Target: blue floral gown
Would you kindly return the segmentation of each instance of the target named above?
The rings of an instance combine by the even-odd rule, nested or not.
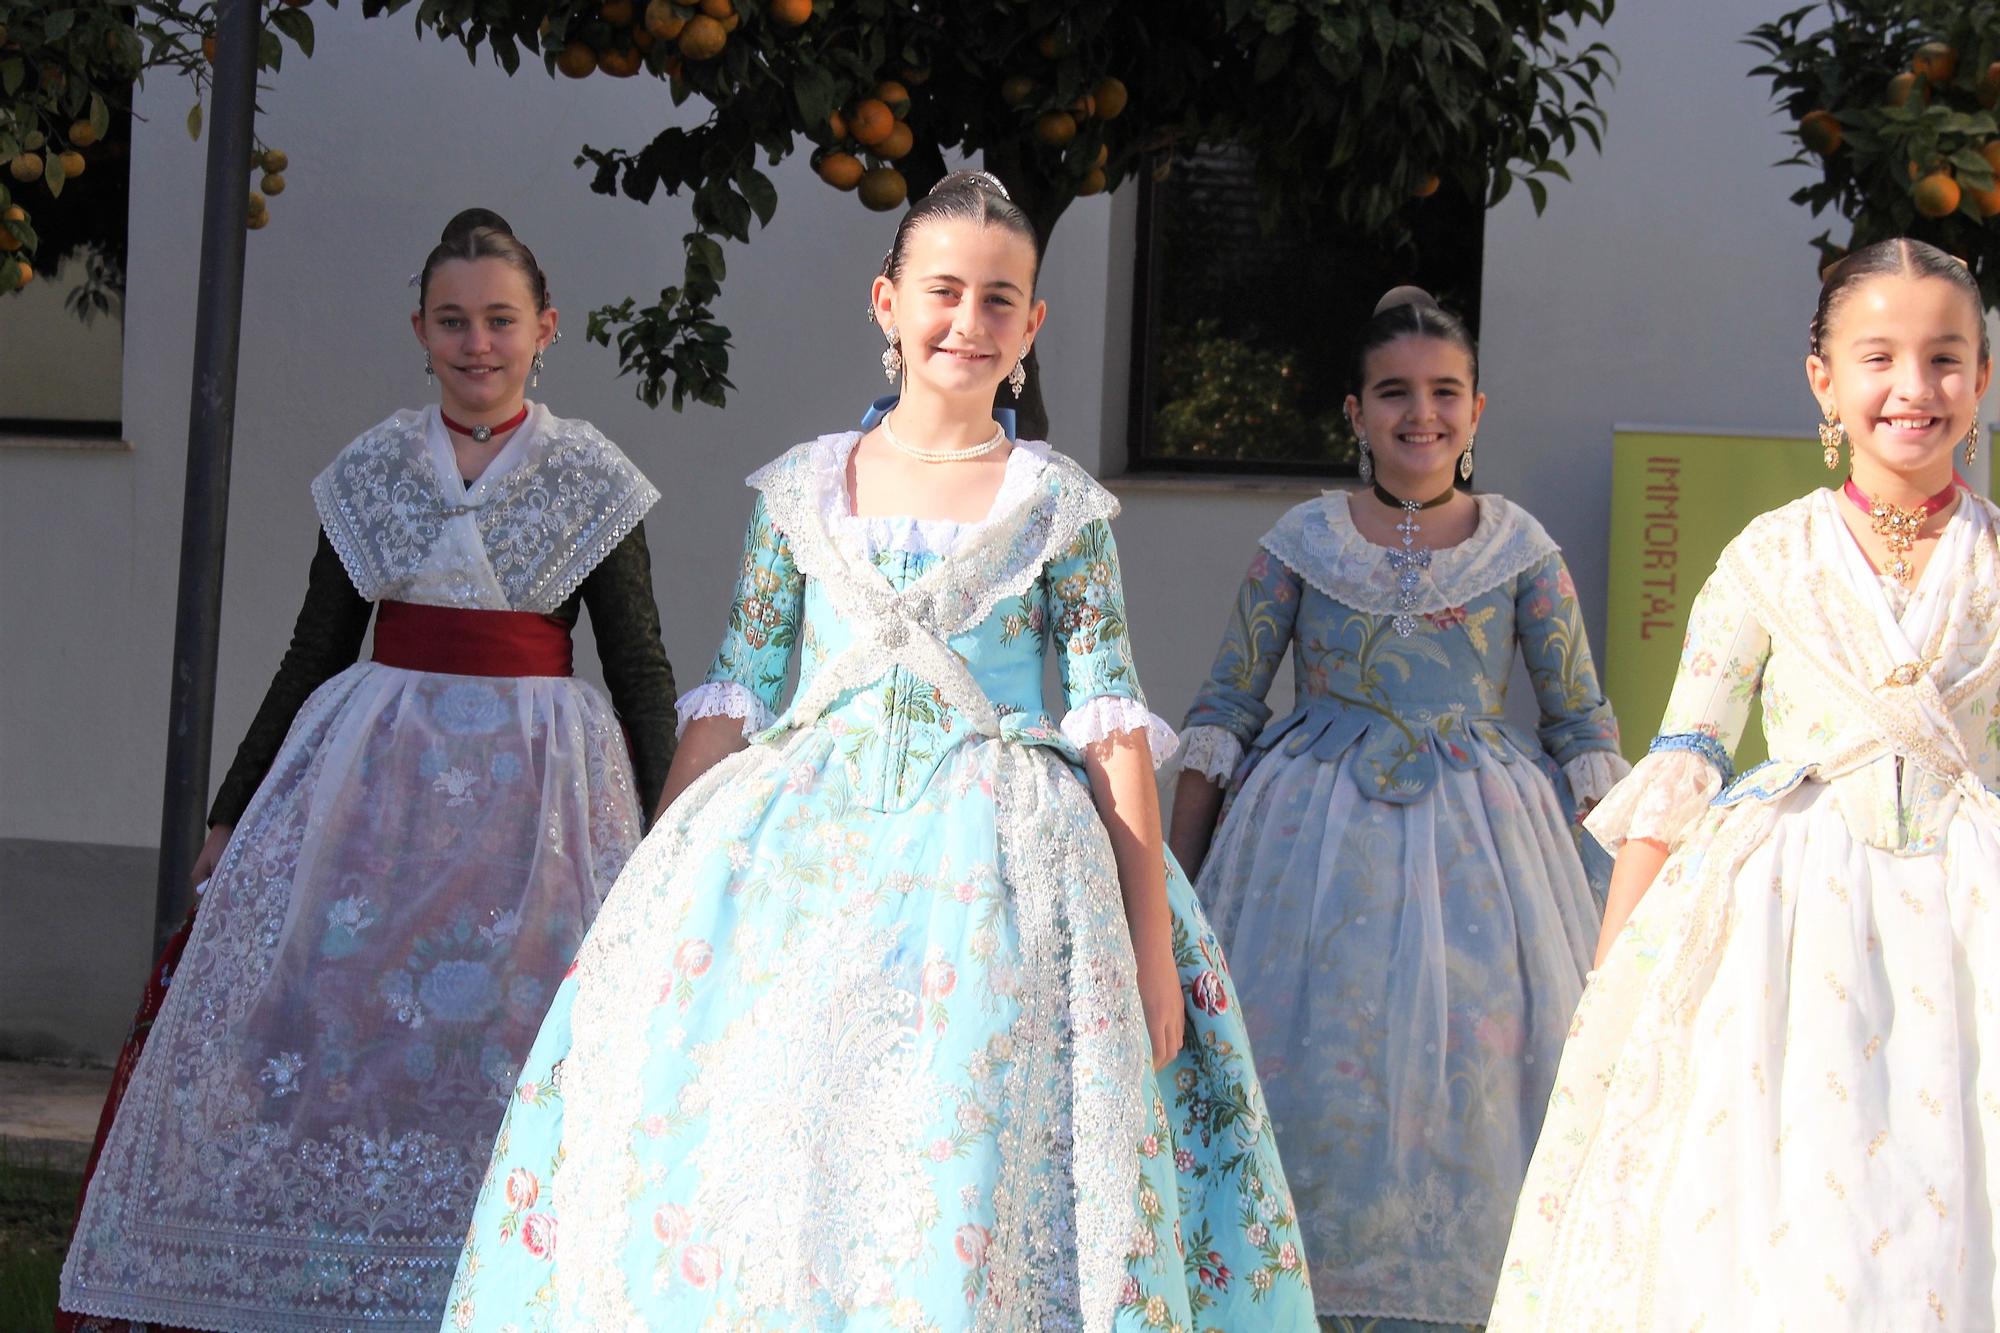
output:
[[[1407,606],[1388,553],[1355,530],[1344,493],[1296,506],[1266,536],[1241,588],[1230,629],[1188,719],[1183,763],[1229,783],[1229,802],[1196,885],[1236,971],[1276,1132],[1298,1197],[1320,1315],[1340,1333],[1481,1322],[1492,1299],[1514,1204],[1536,1137],[1568,1022],[1590,963],[1600,915],[1575,837],[1575,799],[1600,797],[1624,771],[1615,721],[1597,682],[1570,578],[1555,544],[1527,512],[1496,496],[1480,496],[1477,529],[1463,544],[1433,552]],[[1504,720],[1505,696],[1517,651],[1525,657],[1542,716],[1537,735]],[[1297,707],[1274,722],[1264,698],[1288,649],[1295,665]]]
[[[758,492],[726,642],[683,716],[738,715],[754,742],[691,784],[633,857],[554,1001],[501,1129],[444,1319],[446,1329],[903,1330],[1311,1330],[1313,1315],[1302,1245],[1227,970],[1182,873],[1168,862],[1176,954],[1190,1009],[1185,1051],[1155,1076],[1111,847],[1080,774],[1078,743],[1139,728],[1161,754],[1173,733],[1145,712],[1126,633],[1108,492],[1046,445],[1016,445],[989,519],[973,525],[854,518],[845,490],[850,433],[801,445],[749,479]],[[1044,664],[1054,651],[1069,711],[1059,727],[1044,709]],[[800,683],[789,709],[772,721],[795,650]]]

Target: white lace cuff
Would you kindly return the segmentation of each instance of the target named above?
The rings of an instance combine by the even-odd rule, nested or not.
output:
[[[742,719],[745,738],[753,737],[773,724],[775,715],[754,692],[739,683],[731,681],[716,681],[703,684],[681,696],[676,702],[678,721],[676,735],[682,734],[691,721],[703,718],[724,716]]]
[[[1574,799],[1579,806],[1601,802],[1620,780],[1632,772],[1632,765],[1614,751],[1595,750],[1579,754],[1562,765],[1562,770],[1569,783]]]
[[[1669,845],[1698,817],[1721,790],[1722,776],[1709,760],[1691,750],[1663,750],[1646,755],[1585,819],[1585,827],[1607,851],[1615,853],[1628,838],[1647,838]]]
[[[1178,746],[1178,737],[1170,725],[1148,711],[1142,702],[1118,695],[1097,695],[1074,707],[1061,722],[1060,729],[1068,740],[1080,749],[1119,733],[1143,731],[1156,769],[1166,762]]]
[[[1179,758],[1180,768],[1200,773],[1225,787],[1243,756],[1243,746],[1236,736],[1224,728],[1212,725],[1197,725],[1182,732],[1182,747]]]

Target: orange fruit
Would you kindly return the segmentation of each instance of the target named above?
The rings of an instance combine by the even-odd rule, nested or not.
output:
[[[17,289],[24,287],[32,281],[35,275],[32,266],[24,260],[17,263],[16,285]]]
[[[98,142],[99,136],[94,127],[86,120],[80,120],[71,124],[68,131],[68,137],[73,146],[80,148],[87,148]]]
[[[268,213],[254,213],[247,216],[245,224],[247,230],[256,230],[264,228],[269,222]]]
[[[86,164],[82,154],[73,150],[61,153],[58,158],[66,178],[72,178],[77,177],[84,173]]]
[[[635,14],[633,0],[603,0],[600,9],[600,17],[608,24],[614,27],[627,27],[633,22]]]
[[[0,221],[9,222],[21,222],[27,219],[26,211],[21,206],[11,205],[0,212]]]
[[[2000,105],[2000,61],[1994,61],[1987,69],[1976,85],[1975,96],[1981,106],[1990,110]]]
[[[1933,84],[1942,84],[1950,81],[1956,71],[1958,52],[1946,42],[1930,41],[1919,47],[1912,61],[1912,72],[1926,79]]]
[[[1970,197],[1982,218],[1990,218],[2000,213],[2000,182],[1996,182],[1993,187],[1985,191],[1972,191]]]
[[[1003,101],[1010,106],[1019,106],[1034,94],[1036,83],[1032,77],[1017,74],[1007,78],[1000,84],[1000,93]]]
[[[873,211],[889,211],[901,205],[907,197],[908,189],[906,180],[895,167],[881,166],[867,170],[859,183],[859,196],[863,205]]]
[[[629,30],[629,37],[634,48],[643,54],[652,50],[657,40],[651,32],[643,26],[638,26]]]
[[[22,242],[8,229],[0,228],[0,252],[12,252],[21,248]]]
[[[1981,149],[1981,154],[1996,173],[2000,173],[2000,139],[1988,141]]]
[[[715,17],[704,13],[689,20],[678,38],[679,50],[690,60],[706,60],[721,54],[728,40],[727,31]]]
[[[908,65],[904,65],[899,68],[903,79],[910,86],[921,86],[928,82],[931,76],[930,68]]]
[[[9,163],[10,173],[16,181],[26,183],[40,179],[44,172],[43,160],[39,154],[29,151],[15,156]]]
[[[1887,105],[1900,107],[1906,104],[1919,87],[1919,76],[1913,72],[1905,72],[1895,76],[1889,81],[1885,95],[1885,101]]]
[[[1084,178],[1078,187],[1077,192],[1079,196],[1090,196],[1101,192],[1106,188],[1107,180],[1105,173],[1101,168],[1093,168]]]
[[[1093,163],[1094,167],[1099,168],[1105,167],[1108,161],[1109,153],[1108,145],[1101,144]]]
[[[644,22],[647,30],[657,39],[671,41],[677,39],[686,25],[687,20],[681,16],[676,5],[670,0],[651,0],[644,12]]]
[[[900,118],[908,113],[910,102],[910,93],[905,85],[892,79],[878,84],[874,91],[873,96],[888,106],[893,114]]]
[[[1086,120],[1095,115],[1096,107],[1094,96],[1085,92],[1071,103],[1069,109],[1072,115],[1079,120]]]
[[[217,40],[213,34],[207,34],[201,40],[201,48],[204,59],[211,65],[215,64],[217,57]]]
[[[601,70],[612,77],[622,78],[633,77],[643,65],[643,54],[635,48],[606,50],[598,55],[598,65]]]
[[[811,18],[813,11],[813,0],[771,0],[768,13],[773,21],[783,26],[796,27],[802,25]]]
[[[854,139],[862,145],[872,147],[883,142],[893,131],[896,121],[889,107],[877,98],[865,98],[854,104],[847,116],[850,131]]]
[[[270,149],[261,154],[257,163],[266,172],[274,174],[281,173],[287,169],[289,164],[288,156],[280,150]]]
[[[1436,193],[1441,184],[1440,177],[1435,173],[1429,173],[1414,185],[1411,190],[1412,198],[1427,198]]]
[[[595,51],[586,43],[574,40],[565,46],[555,59],[556,68],[566,76],[577,79],[584,78],[597,69],[597,59]]]
[[[1827,110],[1815,110],[1807,113],[1799,122],[1798,133],[1805,147],[1822,156],[1830,156],[1841,147],[1843,136],[1843,129],[1837,118]]]
[[[864,173],[863,163],[851,154],[837,151],[826,153],[820,158],[817,168],[818,173],[825,182],[842,191],[853,191],[861,181]]]
[[[1129,95],[1126,86],[1116,77],[1106,77],[1098,81],[1093,90],[1097,115],[1105,121],[1116,119],[1128,105]]]
[[[1035,134],[1040,141],[1054,147],[1063,147],[1074,139],[1076,132],[1076,121],[1069,113],[1062,111],[1052,111],[1043,114],[1036,121]]]
[[[836,141],[847,139],[848,130],[846,118],[838,109],[829,114],[827,125],[832,138]]]
[[[1941,171],[1933,171],[1918,181],[1913,188],[1913,197],[1917,211],[1923,216],[1936,219],[1948,216],[1958,209],[1961,199],[1961,188],[1951,176]]]
[[[901,158],[914,148],[914,133],[906,122],[897,121],[888,137],[873,148],[876,155],[884,159],[893,161]]]
[[[733,0],[700,0],[699,7],[702,14],[720,21],[733,16],[735,12]]]
[[[283,193],[287,183],[285,177],[279,173],[265,173],[260,182],[260,189],[265,195],[274,197]]]
[[[725,33],[734,33],[741,24],[741,14],[733,12],[726,17],[720,20]]]
[[[247,200],[247,211],[251,214],[255,214],[267,212],[266,198],[260,193],[254,190],[249,192]]]
[[[1037,48],[1044,57],[1051,60],[1058,59],[1069,52],[1070,46],[1068,39],[1062,34],[1052,29],[1041,34],[1037,42]]]

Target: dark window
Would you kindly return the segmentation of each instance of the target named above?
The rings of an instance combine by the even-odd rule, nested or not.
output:
[[[1402,248],[1364,239],[1311,215],[1264,217],[1250,152],[1223,145],[1161,155],[1154,172],[1140,177],[1129,450],[1131,470],[1353,475],[1357,449],[1343,412],[1355,335],[1384,291],[1403,282],[1422,285],[1477,330],[1485,210],[1448,187],[1407,207],[1410,236]]]

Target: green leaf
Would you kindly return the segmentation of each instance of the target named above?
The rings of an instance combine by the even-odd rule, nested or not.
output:
[[[45,40],[52,44],[61,40],[73,28],[76,16],[74,10],[62,9],[49,13],[43,21],[43,31]]]
[[[102,139],[109,129],[109,110],[102,96],[94,91],[90,94],[88,122],[98,138]]]
[[[276,34],[268,29],[261,29],[258,34],[257,49],[258,68],[276,71],[281,70],[283,47]]]
[[[775,212],[778,201],[777,189],[767,176],[753,168],[746,168],[737,178],[738,185],[761,225],[767,226]]]
[[[67,178],[66,173],[61,163],[59,154],[52,152],[45,154],[43,179],[52,196],[59,196]]]
[[[19,58],[0,59],[0,92],[10,97],[16,93],[22,84],[25,72],[24,62]]]
[[[191,139],[199,141],[203,124],[203,109],[201,104],[198,100],[191,108],[186,118],[186,128]]]
[[[272,24],[295,44],[305,56],[310,58],[314,52],[314,24],[304,9],[286,6],[278,9],[271,18]]]

